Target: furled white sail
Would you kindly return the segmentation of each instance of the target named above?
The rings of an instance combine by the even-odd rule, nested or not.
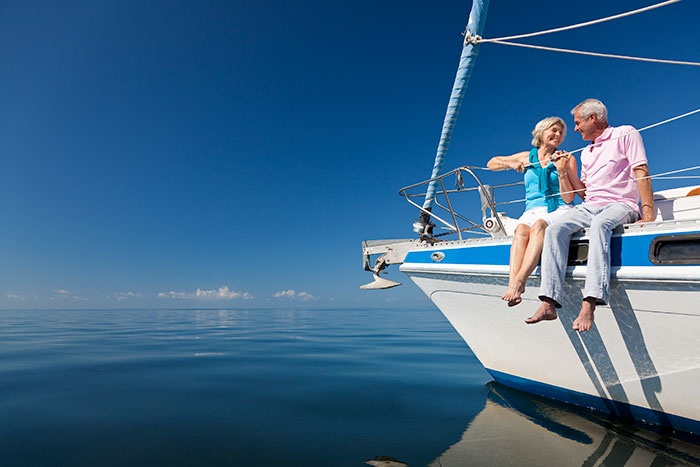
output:
[[[439,177],[447,152],[451,138],[471,73],[478,55],[479,45],[478,41],[472,39],[481,36],[486,19],[486,15],[490,0],[474,0],[472,6],[466,31],[464,45],[443,124],[441,135],[432,172],[431,178]],[[434,201],[438,181],[433,181],[428,187],[423,207],[425,211],[430,211]],[[423,220],[428,221],[430,216],[422,215]]]

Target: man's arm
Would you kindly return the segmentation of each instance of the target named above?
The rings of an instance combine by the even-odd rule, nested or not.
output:
[[[651,180],[649,177],[648,164],[643,164],[633,168],[641,201],[641,210],[642,216],[639,222],[650,222],[655,220],[656,214],[653,197],[653,190]]]

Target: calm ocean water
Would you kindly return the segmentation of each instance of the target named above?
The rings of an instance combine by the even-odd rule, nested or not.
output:
[[[362,466],[367,461],[385,455],[412,466],[501,465],[700,465],[700,446],[602,419],[496,386],[438,310],[226,310],[100,310],[0,311],[0,466],[127,466],[152,465],[183,466],[218,465],[241,466]]]

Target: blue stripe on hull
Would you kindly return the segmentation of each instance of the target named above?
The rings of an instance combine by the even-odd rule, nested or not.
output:
[[[509,264],[510,258],[510,244],[478,244],[472,245],[466,244],[462,247],[452,248],[432,248],[428,250],[416,250],[409,252],[405,259],[405,263],[431,264],[435,263],[431,257],[432,252],[439,251],[443,252],[445,256],[441,263],[445,264],[496,265],[504,266]],[[646,235],[612,236],[610,245],[611,257],[611,266],[654,266],[649,257],[649,251],[652,241],[659,236],[668,236],[668,233],[655,233]],[[689,231],[682,234],[697,234],[697,231]]]
[[[487,370],[497,383],[536,395],[591,409],[626,420],[639,421],[678,431],[695,435],[700,435],[700,421],[660,412],[645,408],[582,393],[518,377],[487,368]]]
[[[446,264],[469,264],[492,265],[508,265],[510,260],[510,244],[500,244],[496,245],[490,245],[466,246],[458,248],[422,250],[410,251],[405,260],[406,263],[422,263],[432,264],[436,262],[431,259],[431,254],[436,251],[440,251],[444,253],[446,257],[440,262]]]

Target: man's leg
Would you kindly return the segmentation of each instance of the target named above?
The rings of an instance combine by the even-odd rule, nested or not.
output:
[[[638,213],[627,206],[619,203],[615,203],[600,208],[592,220],[589,230],[589,244],[586,281],[583,293],[584,299],[578,318],[574,322],[573,329],[580,331],[587,331],[592,327],[596,302],[600,300],[607,303],[609,297],[610,277],[610,242],[612,231],[619,225],[635,221]]]
[[[529,324],[533,324],[543,320],[552,320],[557,318],[556,308],[562,300],[570,240],[573,234],[587,226],[592,216],[582,204],[564,214],[558,221],[547,227],[541,260],[540,277],[540,287],[539,298],[543,302],[534,315],[525,321]]]

